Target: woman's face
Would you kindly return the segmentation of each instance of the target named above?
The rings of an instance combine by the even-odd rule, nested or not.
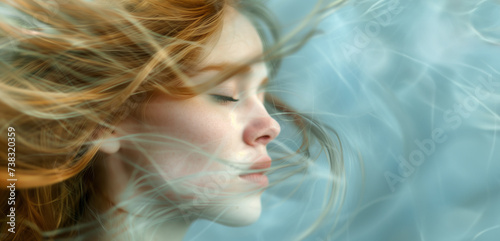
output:
[[[261,212],[261,188],[268,185],[267,177],[261,174],[243,175],[245,171],[270,167],[271,161],[266,150],[266,145],[280,133],[280,126],[268,113],[263,104],[264,93],[261,88],[267,78],[267,70],[264,63],[257,63],[245,72],[231,78],[206,93],[184,100],[175,99],[163,94],[155,94],[145,107],[144,115],[129,118],[122,123],[117,134],[122,136],[138,133],[148,133],[137,137],[148,141],[140,144],[140,149],[130,141],[122,140],[116,154],[122,158],[126,158],[153,172],[158,173],[161,180],[170,182],[180,180],[172,185],[176,190],[164,195],[171,199],[186,200],[190,201],[194,209],[203,213],[202,217],[214,220],[220,223],[233,226],[247,225],[257,220]],[[191,79],[195,84],[210,80],[226,65],[244,63],[262,53],[263,49],[259,35],[248,19],[233,9],[228,9],[220,38],[214,48],[201,64],[201,68],[205,70]],[[214,157],[229,161],[227,164],[216,161]],[[131,174],[132,167],[127,173]]]

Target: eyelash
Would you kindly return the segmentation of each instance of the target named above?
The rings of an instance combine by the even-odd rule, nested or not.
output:
[[[239,101],[239,99],[235,99],[231,97],[227,96],[217,95],[211,95],[215,100],[217,102],[223,104],[231,102],[235,102]]]

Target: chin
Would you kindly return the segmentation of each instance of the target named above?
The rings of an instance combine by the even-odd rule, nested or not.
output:
[[[261,196],[260,194],[232,201],[231,203],[223,204],[219,207],[211,207],[206,210],[203,215],[205,218],[226,226],[238,227],[245,226],[252,224],[258,220],[260,216],[262,211],[261,202]]]

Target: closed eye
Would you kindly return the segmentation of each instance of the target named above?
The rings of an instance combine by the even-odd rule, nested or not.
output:
[[[235,102],[239,101],[239,99],[235,99],[232,97],[220,95],[211,95],[214,99],[217,102],[223,104],[231,102]]]

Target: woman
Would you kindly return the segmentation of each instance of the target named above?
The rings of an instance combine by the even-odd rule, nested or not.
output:
[[[307,165],[310,140],[319,140],[331,161],[332,175],[342,176],[341,150],[331,141],[322,126],[292,111],[264,90],[281,57],[299,46],[303,41],[290,46],[287,38],[271,44],[269,40],[261,40],[266,36],[276,37],[271,26],[272,21],[258,3],[216,0],[204,1],[129,0],[125,1],[20,1],[3,1],[2,7],[10,12],[0,26],[2,39],[11,41],[2,45],[2,99],[0,103],[2,129],[15,134],[15,139],[1,139],[2,146],[15,145],[15,151],[2,151],[2,175],[3,187],[15,183],[14,204],[1,203],[6,218],[2,224],[2,235],[7,240],[40,240],[44,239],[99,240],[181,240],[192,221],[202,218],[233,226],[243,226],[255,222],[261,214],[260,195],[270,184],[266,173],[285,167],[296,167],[289,175],[303,170]],[[280,124],[266,111],[265,103],[287,115],[303,130],[303,144],[297,151],[303,158],[295,162],[290,159],[272,165],[266,146],[280,134]],[[333,194],[324,208],[331,209],[339,196]],[[14,225],[8,221],[13,207],[15,215]],[[11,189],[2,189],[2,196],[11,196]],[[341,2],[333,2],[324,9],[336,7]]]

